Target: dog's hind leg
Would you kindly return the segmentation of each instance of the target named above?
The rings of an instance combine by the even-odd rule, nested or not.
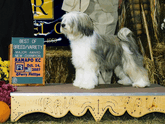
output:
[[[150,86],[150,82],[148,76],[147,70],[145,68],[141,67],[137,68],[136,69],[136,73],[135,71],[131,73],[133,74],[130,75],[130,77],[133,81],[133,82],[132,86],[135,87],[143,87]]]
[[[132,85],[132,82],[128,76],[126,75],[121,67],[122,66],[117,66],[114,71],[117,77],[119,77],[120,80],[118,80],[118,83],[124,85]]]
[[[123,69],[125,73],[126,74],[127,74],[129,78],[130,78],[133,83],[132,84],[133,87],[143,87],[150,86],[150,81],[149,83],[148,75],[147,71],[144,67],[140,66],[137,65],[134,60],[130,54],[127,54],[125,58],[127,58],[127,60],[123,61]]]

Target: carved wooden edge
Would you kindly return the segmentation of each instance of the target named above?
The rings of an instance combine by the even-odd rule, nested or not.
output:
[[[103,116],[107,110],[108,109],[110,113],[114,115],[115,116],[120,116],[124,114],[127,111],[130,116],[135,117],[141,117],[149,113],[156,112],[158,112],[165,113],[165,96],[12,96],[11,99],[11,121],[14,122],[21,118],[23,116],[30,113],[39,112],[45,113],[50,115],[56,118],[60,118],[65,116],[69,111],[75,116],[82,116],[89,110],[96,121],[100,121]]]

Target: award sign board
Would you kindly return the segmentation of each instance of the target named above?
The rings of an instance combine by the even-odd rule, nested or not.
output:
[[[29,85],[31,86],[45,85],[45,51],[44,38],[29,38],[16,37],[12,38],[12,43],[10,46],[10,78],[9,80],[10,84],[11,84],[15,86],[25,86]]]

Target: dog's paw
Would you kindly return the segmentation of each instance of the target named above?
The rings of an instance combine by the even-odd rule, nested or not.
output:
[[[143,88],[151,85],[149,83],[148,85],[142,84],[144,85],[141,84],[135,83],[131,85],[136,88]]]
[[[139,80],[131,85],[134,87],[139,88],[143,88],[149,86],[150,86],[150,82],[149,81],[145,81],[142,79]]]
[[[74,80],[73,86],[79,87],[81,82],[77,80]]]
[[[95,85],[90,83],[83,83],[78,87],[85,89],[94,89],[95,87]]]
[[[78,87],[79,87],[79,85],[75,83],[73,83],[73,86]]]
[[[123,78],[125,79],[119,80],[118,79],[118,83],[124,85],[132,85],[132,81],[127,77]]]

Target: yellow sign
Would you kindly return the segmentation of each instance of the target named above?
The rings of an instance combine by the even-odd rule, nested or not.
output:
[[[32,9],[35,21],[36,20],[43,20],[54,19],[54,11],[53,4],[53,0],[31,0],[32,5]]]

